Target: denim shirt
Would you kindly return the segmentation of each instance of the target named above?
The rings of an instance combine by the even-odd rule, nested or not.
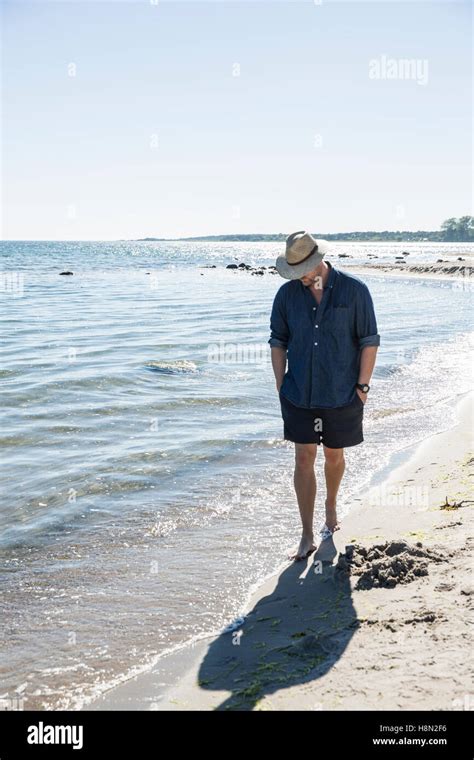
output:
[[[280,287],[275,296],[270,319],[271,338],[267,341],[272,347],[276,346],[287,349],[288,367],[280,390],[281,394],[296,406],[307,408],[323,407],[330,408],[349,405],[354,400],[359,374],[361,349],[366,346],[379,346],[380,342],[372,298],[366,284],[356,276],[340,270],[326,262],[330,268],[328,279],[323,289],[323,296],[319,305],[310,291],[300,280],[289,280]]]

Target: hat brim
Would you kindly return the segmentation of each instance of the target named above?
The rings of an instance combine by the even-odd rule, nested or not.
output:
[[[288,264],[285,254],[278,256],[275,266],[279,274],[286,279],[298,279],[312,271],[320,264],[329,248],[318,243],[318,250],[302,263],[294,265]]]

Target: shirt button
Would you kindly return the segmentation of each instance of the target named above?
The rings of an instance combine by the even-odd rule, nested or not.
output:
[[[318,328],[318,324],[315,324],[315,328]]]
[[[316,307],[313,307],[313,310],[316,310]]]
[[[316,347],[318,345],[316,341],[314,344]]]

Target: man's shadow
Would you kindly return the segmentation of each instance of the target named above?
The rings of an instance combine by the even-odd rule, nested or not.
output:
[[[228,627],[209,647],[199,669],[198,680],[200,688],[232,693],[215,709],[251,711],[263,697],[298,684],[311,682],[327,673],[344,651],[359,624],[353,605],[349,575],[337,569],[334,561],[337,551],[332,538],[322,542],[312,559],[293,563],[281,573],[273,593],[261,599],[246,616],[243,623]]]

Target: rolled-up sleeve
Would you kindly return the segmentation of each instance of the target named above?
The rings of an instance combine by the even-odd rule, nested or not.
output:
[[[366,346],[380,346],[380,336],[378,332],[377,324],[373,302],[369,289],[365,286],[359,289],[356,301],[356,313],[355,317],[356,335],[358,342],[359,348],[364,348]]]
[[[279,347],[286,349],[288,345],[289,334],[281,288],[276,294],[273,303],[270,320],[270,337],[268,341],[271,347]]]

